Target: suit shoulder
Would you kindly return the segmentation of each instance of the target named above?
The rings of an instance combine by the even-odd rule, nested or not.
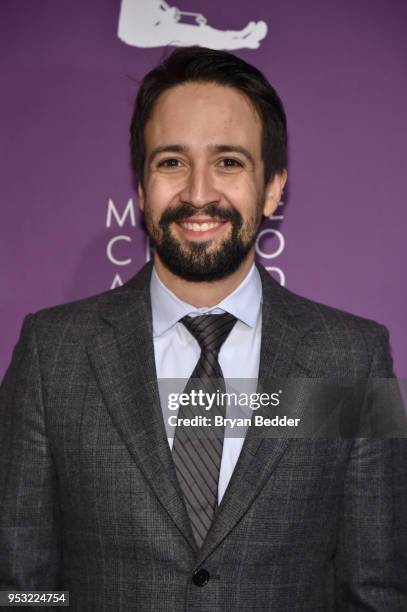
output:
[[[263,299],[267,300],[270,306],[270,312],[279,317],[281,321],[292,326],[302,336],[306,335],[308,345],[316,353],[336,355],[341,354],[345,356],[350,354],[371,355],[380,347],[388,346],[388,332],[386,328],[374,320],[359,316],[334,307],[323,304],[300,295],[282,286],[274,279],[268,273],[265,269],[259,266],[263,287]]]
[[[24,322],[26,326],[34,326],[38,332],[44,333],[48,336],[63,332],[65,334],[79,338],[92,336],[103,327],[103,322],[100,316],[107,312],[120,308],[121,304],[129,302],[129,293],[131,296],[130,300],[136,303],[140,297],[140,292],[131,288],[126,284],[120,287],[102,292],[96,295],[42,309],[27,315]]]
[[[300,295],[282,286],[281,290],[284,295],[283,299],[294,308],[298,315],[303,317],[309,321],[314,327],[322,332],[352,332],[373,335],[382,334],[386,332],[385,326],[375,320],[355,314],[308,298]]]
[[[28,315],[25,320],[40,325],[65,325],[70,322],[74,322],[81,326],[91,325],[93,321],[99,320],[99,315],[105,312],[115,313],[120,310],[126,309],[130,305],[136,303],[140,299],[144,299],[149,290],[152,267],[152,262],[148,262],[131,278],[121,286],[116,288],[104,291],[96,295],[43,309]]]
[[[280,305],[290,313],[291,321],[298,331],[303,332],[309,362],[323,364],[325,370],[334,373],[339,373],[345,377],[352,375],[364,375],[369,372],[375,372],[377,376],[392,376],[392,364],[388,331],[385,326],[371,319],[366,318],[329,306],[299,295],[281,286],[277,291],[279,295]]]

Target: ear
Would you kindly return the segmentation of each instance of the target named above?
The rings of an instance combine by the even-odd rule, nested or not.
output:
[[[138,196],[139,207],[143,212],[144,208],[145,200],[143,187],[142,187],[140,181],[138,184]]]
[[[266,187],[265,192],[265,201],[264,206],[263,213],[265,217],[270,217],[276,210],[281,199],[283,190],[287,180],[287,171],[285,168],[281,173],[275,174],[273,178],[269,182]]]

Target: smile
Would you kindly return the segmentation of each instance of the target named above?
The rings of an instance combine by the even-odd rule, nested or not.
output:
[[[180,224],[184,229],[185,229],[202,232],[205,231],[218,227],[222,224],[219,222],[201,222],[203,223],[195,222],[184,222]]]
[[[185,220],[178,221],[177,225],[188,238],[192,238],[196,237],[203,238],[208,238],[216,234],[219,229],[228,222],[222,219],[204,218],[197,219]]]

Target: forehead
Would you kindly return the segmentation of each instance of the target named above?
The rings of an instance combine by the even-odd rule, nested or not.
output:
[[[145,139],[147,149],[158,145],[174,143],[187,144],[193,146],[222,143],[246,146],[250,146],[254,154],[260,155],[261,139],[261,121],[253,105],[248,97],[235,88],[212,83],[189,82],[184,84],[172,87],[161,94],[155,104],[151,115],[145,127]]]

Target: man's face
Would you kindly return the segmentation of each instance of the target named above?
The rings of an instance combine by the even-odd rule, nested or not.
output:
[[[237,269],[247,257],[254,255],[254,243],[263,215],[271,215],[278,203],[276,178],[265,189],[263,162],[261,158],[261,121],[248,99],[236,89],[215,84],[194,82],[176,86],[164,92],[157,101],[145,129],[146,157],[144,180],[144,190],[139,189],[140,206],[144,211],[145,224],[161,263],[178,276],[191,281],[211,281],[226,277]]]

